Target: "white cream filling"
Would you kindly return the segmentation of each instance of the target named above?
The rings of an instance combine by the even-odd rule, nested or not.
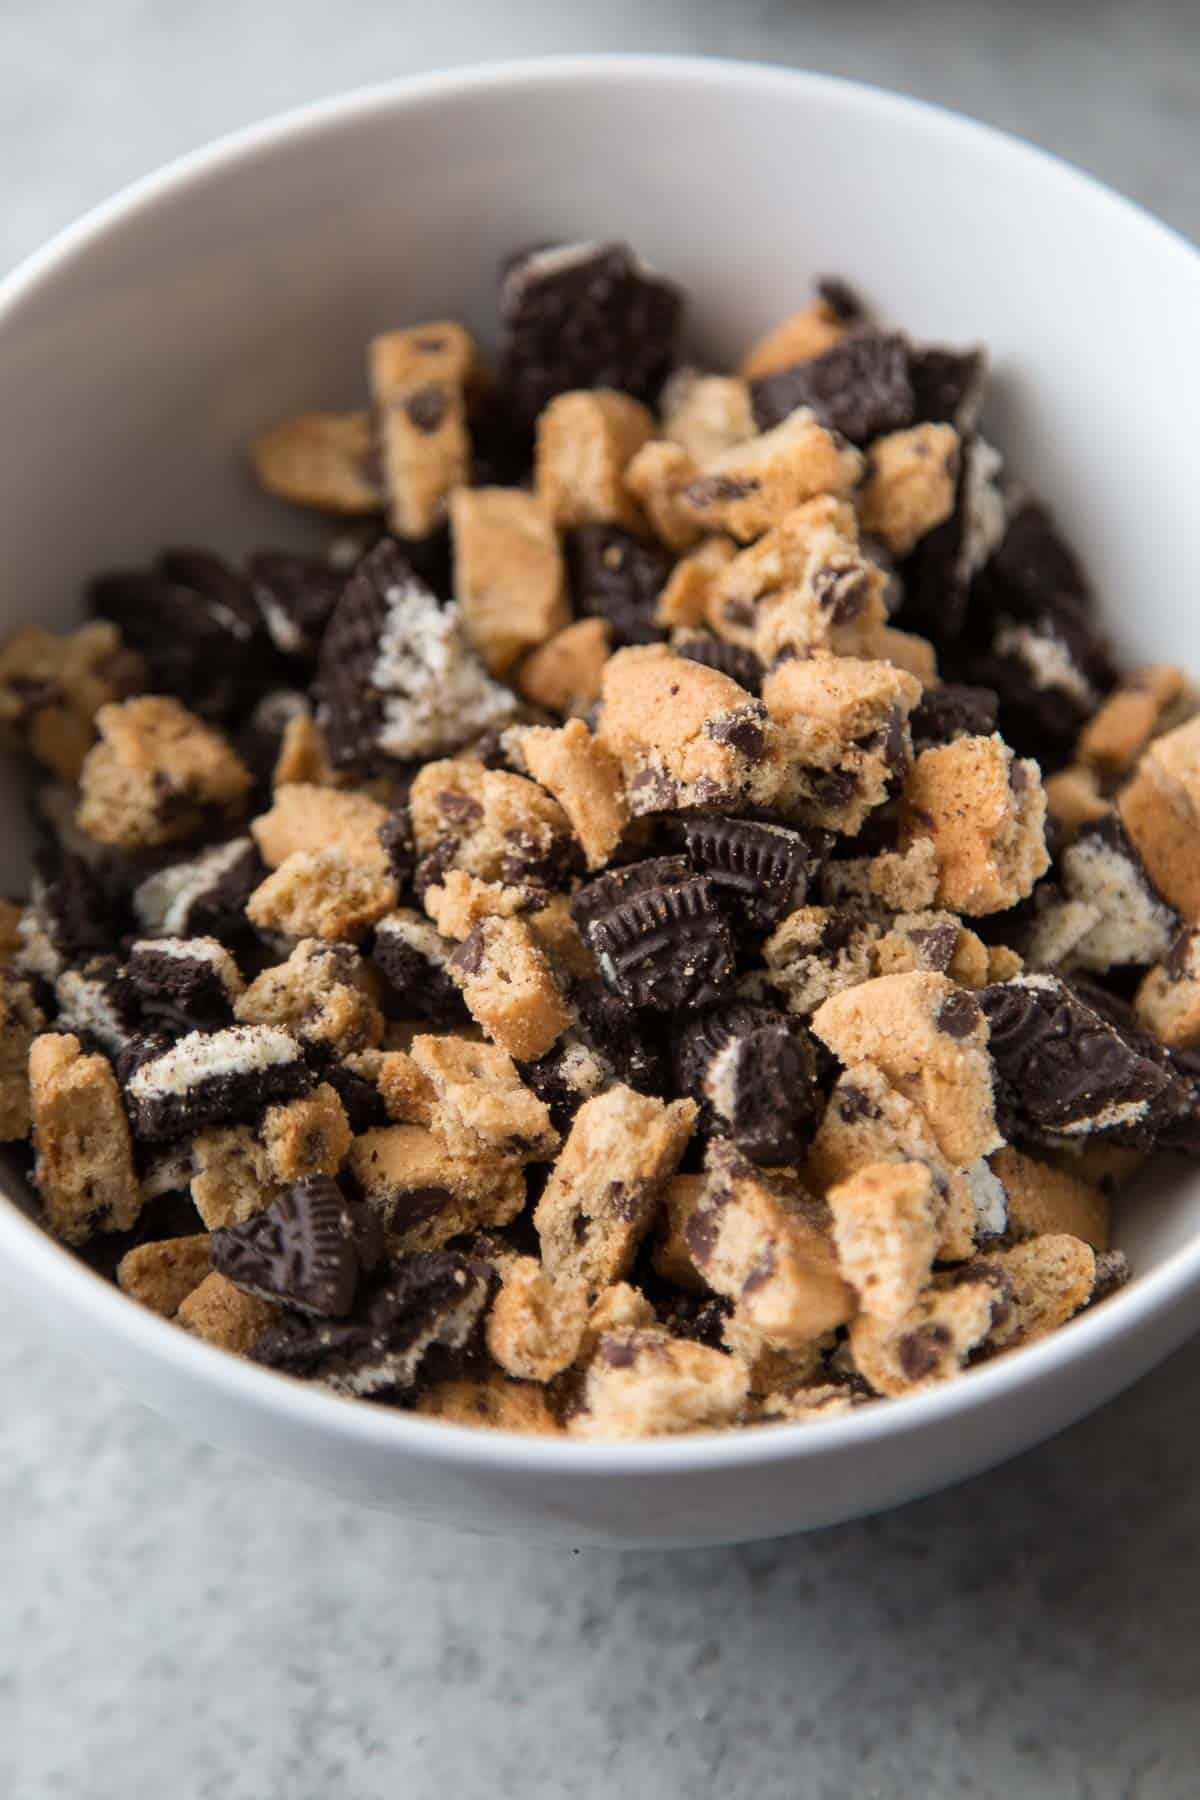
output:
[[[1033,631],[1030,627],[1009,625],[996,634],[995,647],[998,654],[1012,656],[1024,666],[1034,687],[1063,693],[1089,711],[1096,706],[1098,698],[1092,686],[1076,667],[1066,646],[1056,638]]]
[[[182,1096],[205,1081],[227,1075],[251,1075],[300,1060],[301,1048],[289,1032],[271,1026],[240,1026],[209,1034],[197,1031],[187,1035],[160,1056],[143,1065],[131,1079],[128,1090],[135,1099],[144,1100],[165,1096]]]
[[[193,904],[231,869],[242,855],[254,848],[250,837],[240,837],[213,848],[191,861],[170,866],[149,877],[137,887],[133,897],[133,910],[143,929],[153,935],[178,935],[184,928]]]
[[[420,582],[397,583],[386,591],[387,615],[369,681],[384,697],[379,747],[400,759],[435,756],[455,748],[490,727],[510,719],[516,704],[515,694],[492,680],[466,638],[457,604],[440,607]]]

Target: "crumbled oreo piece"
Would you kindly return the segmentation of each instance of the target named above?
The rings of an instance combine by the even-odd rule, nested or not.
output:
[[[662,1297],[655,1308],[659,1322],[677,1337],[701,1344],[713,1350],[726,1350],[725,1327],[734,1310],[734,1301],[723,1295],[695,1295],[676,1291]]]
[[[752,650],[713,636],[692,636],[673,646],[677,655],[715,669],[729,677],[755,696],[760,694],[764,672],[763,664]]]
[[[112,1058],[126,1052],[143,1030],[142,1013],[137,992],[127,973],[112,955],[89,958],[80,968],[64,968],[53,983],[58,1011],[55,1029],[74,1033],[89,1043],[97,1045]]]
[[[809,885],[821,858],[810,836],[781,826],[717,815],[684,815],[679,826],[688,859],[696,873],[708,877],[729,909],[731,918],[755,930],[766,930],[805,902]]]
[[[446,1251],[415,1253],[391,1264],[350,1321],[340,1322],[290,1318],[265,1333],[250,1352],[255,1361],[289,1374],[314,1379],[340,1393],[366,1398],[407,1396],[420,1384],[447,1376],[463,1364],[478,1344],[485,1316],[499,1283],[495,1271],[487,1262]]]
[[[442,606],[391,540],[383,540],[359,562],[347,583],[322,640],[318,669],[322,723],[332,761],[339,767],[374,763],[381,757],[402,761],[446,755],[513,713],[516,697],[492,679],[465,637],[457,605]]]
[[[977,997],[991,1028],[988,1045],[998,1077],[999,1112],[1016,1131],[1077,1139],[1091,1134],[1136,1143],[1153,1134],[1154,1117],[1172,1106],[1172,1074],[1131,1045],[1121,1033],[1055,975],[1024,975],[984,989]]]
[[[826,304],[840,323],[849,324],[863,320],[866,316],[866,309],[859,295],[853,287],[841,277],[825,276],[818,279],[815,284],[817,296]]]
[[[368,1130],[388,1123],[388,1114],[378,1087],[374,1083],[336,1059],[331,1060],[319,1059],[315,1066],[317,1079],[333,1088],[341,1101],[352,1133],[357,1136]]]
[[[251,771],[260,790],[265,796],[269,789],[287,728],[293,719],[306,716],[310,710],[304,694],[294,689],[283,688],[268,691],[256,704],[234,737],[235,748],[243,761]]]
[[[517,427],[530,427],[548,402],[560,393],[578,389],[615,388],[652,403],[672,366],[683,309],[682,294],[674,285],[654,275],[621,243],[583,243],[539,247],[511,259],[502,272],[498,300],[502,325],[501,378]]]
[[[461,992],[446,969],[455,945],[442,937],[423,915],[403,909],[386,916],[376,927],[370,959],[381,972],[406,1012],[446,1026],[465,1021],[468,1015]]]
[[[214,846],[183,862],[173,863],[147,877],[133,892],[132,907],[138,926],[148,935],[178,937],[211,936],[226,942],[247,935],[246,902],[268,873],[251,838],[247,835]]]
[[[1090,908],[1097,920],[1073,946],[1070,960],[1081,967],[1101,974],[1117,967],[1146,966],[1165,959],[1180,927],[1179,915],[1156,891],[1136,849],[1115,813],[1083,827],[1059,859],[1063,892],[1069,902]]]
[[[902,429],[914,423],[914,396],[908,368],[908,348],[902,336],[865,327],[851,332],[822,354],[751,382],[751,396],[755,420],[762,432],[775,427],[799,407],[809,407],[823,426],[860,445],[882,434]]]
[[[686,856],[675,855],[652,858],[612,869],[580,887],[571,898],[570,909],[575,923],[586,936],[594,921],[609,912],[614,906],[638,893],[677,884],[689,879],[694,870]]]
[[[288,657],[312,659],[316,654],[324,631],[344,583],[344,577],[324,558],[284,552],[261,551],[252,555],[246,567],[251,593],[275,650]]]
[[[121,932],[121,921],[108,894],[82,857],[66,852],[53,861],[42,857],[32,888],[29,908],[20,928],[22,946],[18,961],[24,970],[52,981],[64,965],[77,963],[91,955],[109,951]]]
[[[932,345],[909,348],[908,371],[913,393],[915,422],[948,422],[963,436],[975,431],[982,406],[988,371],[988,356],[980,346],[960,351],[941,346]]]
[[[963,443],[952,514],[923,536],[903,566],[903,603],[898,617],[905,628],[931,636],[943,647],[957,642],[971,621],[974,582],[1004,539],[1008,517],[1008,500],[1002,479],[1003,461],[998,451],[983,438],[973,438]]]
[[[807,1145],[821,1108],[814,1048],[806,1030],[787,1015],[746,1001],[732,1001],[706,1009],[683,1026],[675,1041],[675,1067],[679,1089],[702,1103],[709,1128],[730,1136],[743,1154],[755,1163],[775,1166],[796,1162]]]
[[[668,1011],[700,1007],[722,996],[733,983],[735,969],[732,939],[712,882],[702,878],[692,878],[672,886],[655,886],[620,901],[590,923],[587,935],[606,985],[629,1005]]]
[[[131,948],[126,967],[126,979],[136,995],[141,1014],[148,1025],[174,1031],[211,1031],[232,1023],[232,1008],[242,986],[236,966],[228,951],[214,938],[160,938],[138,940]]]
[[[209,1034],[194,1031],[140,1065],[126,1084],[125,1097],[135,1132],[142,1140],[162,1140],[181,1136],[211,1124],[231,1124],[253,1120],[266,1106],[288,1101],[308,1091],[314,1080],[299,1042],[288,1032],[272,1026],[236,1026]]]
[[[1096,1305],[1128,1283],[1131,1273],[1125,1251],[1115,1249],[1097,1253],[1095,1260],[1095,1281],[1088,1305]]]
[[[585,983],[575,990],[573,997],[581,1034],[612,1066],[621,1082],[646,1095],[661,1092],[664,1085],[663,1057],[646,1020],[634,1017],[624,1003],[597,981]]]
[[[295,1183],[266,1208],[243,1223],[214,1231],[211,1240],[211,1265],[245,1292],[266,1300],[281,1302],[298,1312],[328,1318],[344,1317],[352,1311],[361,1271],[359,1239],[366,1235],[369,1255],[378,1260],[382,1241],[378,1223],[366,1205],[352,1207],[336,1182],[328,1176],[317,1176]]]
[[[1000,613],[987,647],[963,660],[962,669],[973,681],[995,690],[999,703],[998,729],[1018,754],[1036,756],[1047,774],[1070,761],[1080,729],[1098,708],[1116,678],[1106,647],[1081,606],[1063,601],[1054,614],[1045,613],[1026,623]]]
[[[599,616],[611,624],[614,647],[663,641],[666,630],[655,621],[657,599],[670,574],[674,558],[659,546],[644,542],[616,525],[587,523],[568,532],[565,547],[571,595],[577,616]]]
[[[918,705],[909,718],[914,755],[918,755],[925,750],[969,736],[988,736],[995,730],[999,699],[993,690],[946,682],[938,688],[926,688]]]

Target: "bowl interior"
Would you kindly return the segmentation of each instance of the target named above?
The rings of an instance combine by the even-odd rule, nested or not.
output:
[[[958,119],[849,84],[734,66],[598,59],[572,65],[500,70],[369,96],[246,135],[86,224],[0,296],[0,505],[6,568],[0,629],[32,618],[58,625],[77,615],[81,582],[97,568],[137,560],[172,541],[234,550],[304,541],[305,524],[256,493],[238,461],[238,445],[261,427],[298,410],[361,404],[364,344],[374,331],[420,319],[457,315],[491,338],[495,266],[515,245],[555,238],[624,238],[691,290],[690,331],[697,358],[727,363],[750,336],[805,300],[815,275],[845,275],[884,317],[926,338],[988,344],[996,373],[985,423],[1017,471],[1049,499],[1088,564],[1122,654],[1200,666],[1200,624],[1190,594],[1200,537],[1181,393],[1200,387],[1200,260],[1170,233],[1052,160]],[[1141,1272],[1200,1237],[1200,1180],[1175,1172],[1123,1207],[1119,1235]],[[0,884],[19,891],[28,853],[22,802],[7,768],[0,789]]]

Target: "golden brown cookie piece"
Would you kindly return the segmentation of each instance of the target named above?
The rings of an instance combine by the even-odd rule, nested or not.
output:
[[[516,918],[488,918],[479,924],[458,948],[447,965],[448,972],[460,988],[469,1011],[488,1036],[517,1061],[535,1060],[546,1054],[573,1020],[546,956],[527,924]]]
[[[437,848],[444,869],[460,868],[486,881],[514,884],[533,880],[549,886],[572,852],[571,824],[559,803],[534,781],[506,771],[485,769],[475,758],[463,756],[425,764],[417,773],[409,792],[409,807],[417,851],[422,856]]]
[[[317,1175],[337,1175],[351,1147],[352,1133],[343,1104],[335,1089],[327,1083],[320,1083],[307,1095],[265,1111],[261,1125],[262,1139],[272,1177],[277,1182],[291,1183]]]
[[[703,534],[703,527],[698,524],[686,495],[686,490],[699,474],[699,466],[690,454],[679,444],[662,439],[652,439],[644,445],[630,461],[625,471],[626,490],[640,506],[655,537],[677,553],[692,549]]]
[[[942,1200],[931,1169],[921,1162],[886,1162],[869,1165],[830,1189],[826,1197],[832,1220],[832,1234],[841,1273],[854,1289],[862,1312],[882,1321],[893,1321],[908,1313],[929,1281],[940,1238]]]
[[[1155,888],[1191,922],[1200,921],[1200,717],[1157,738],[1143,754],[1132,779],[1119,796],[1118,808],[1123,825],[1138,851]]]
[[[1085,825],[1106,817],[1113,811],[1113,803],[1103,795],[1095,770],[1081,765],[1072,765],[1046,778],[1044,782],[1048,816],[1071,838]]]
[[[698,528],[706,532],[727,532],[744,544],[776,526],[793,510],[820,495],[850,496],[860,481],[865,463],[861,453],[824,428],[809,409],[800,407],[777,426],[727,450],[703,465],[695,479],[683,491],[680,498]]]
[[[991,1169],[1003,1185],[1007,1198],[1008,1233],[1017,1238],[1066,1233],[1087,1243],[1098,1253],[1109,1249],[1110,1201],[1098,1186],[1063,1169],[1033,1158],[1007,1145],[988,1158]]]
[[[471,447],[466,415],[468,390],[480,381],[478,353],[471,335],[457,322],[441,320],[383,334],[371,340],[368,351],[368,371],[392,529],[401,537],[420,538],[435,530],[445,519],[449,494],[470,479]]]
[[[850,1324],[849,1347],[855,1369],[880,1395],[895,1396],[926,1390],[960,1374],[973,1353],[981,1349],[991,1332],[995,1315],[1005,1304],[995,1285],[983,1275],[954,1286],[928,1288],[908,1312],[898,1319],[881,1319],[863,1312]]]
[[[785,996],[788,1010],[806,1018],[833,995],[871,978],[875,972],[874,951],[880,936],[880,925],[845,908],[805,906],[788,915],[763,944],[762,957],[773,985]]]
[[[327,743],[323,732],[305,707],[288,718],[283,730],[278,753],[271,777],[273,792],[297,783],[319,788],[337,788],[345,785],[347,776],[334,768],[329,756]]]
[[[826,1211],[788,1171],[760,1169],[746,1161],[726,1140],[712,1140],[706,1158],[704,1191],[686,1222],[683,1235],[697,1271],[711,1289],[734,1301],[735,1336],[744,1343],[748,1337],[777,1350],[803,1346],[850,1319],[855,1309],[854,1295],[839,1271]]]
[[[263,971],[238,998],[233,1009],[240,1023],[283,1026],[306,1043],[327,1047],[342,1057],[381,1043],[385,1022],[376,1002],[374,977],[358,953],[350,945],[305,938],[296,945],[287,960]]]
[[[423,903],[441,936],[460,943],[485,921],[492,918],[520,918],[552,963],[573,975],[586,976],[594,973],[594,960],[571,916],[568,896],[537,887],[526,887],[484,882],[462,870],[450,869],[441,882],[426,889]]]
[[[863,529],[876,535],[895,557],[907,557],[923,537],[950,517],[954,509],[959,461],[959,437],[951,425],[924,423],[876,438],[868,450],[868,468],[861,509]]]
[[[1004,1278],[1005,1311],[995,1322],[991,1341],[1000,1348],[1033,1342],[1059,1328],[1090,1301],[1096,1282],[1096,1256],[1090,1245],[1073,1235],[1059,1232],[1034,1236],[1006,1250],[989,1252],[986,1257],[965,1266],[964,1275],[973,1269],[997,1269]]]
[[[363,411],[346,414],[312,413],[289,419],[254,439],[248,447],[248,456],[258,481],[266,491],[289,502],[328,513],[353,516],[382,512],[385,498],[375,472],[375,444],[371,414]]]
[[[191,1178],[190,1185],[191,1198],[204,1224],[211,1230],[243,1222],[269,1206],[282,1191],[273,1174],[266,1148],[252,1126],[212,1127],[196,1134],[190,1145]]]
[[[967,737],[922,752],[909,775],[902,798],[902,842],[907,848],[923,837],[933,841],[939,869],[937,904],[976,917],[1003,911],[1027,898],[1050,864],[1045,842],[1046,799],[1036,761],[1015,758],[998,734],[987,737]]]
[[[1135,1008],[1140,1021],[1163,1043],[1176,1050],[1189,1050],[1200,1044],[1200,932],[1192,929],[1179,934],[1165,962],[1154,967],[1144,977],[1135,997]]]
[[[50,1230],[66,1243],[80,1245],[97,1233],[131,1229],[141,1211],[142,1195],[134,1163],[129,1128],[113,1069],[105,1056],[83,1054],[78,1038],[68,1034],[46,1033],[34,1038],[29,1054],[29,1083],[35,1163],[34,1176]]]
[[[863,654],[889,662],[912,675],[925,687],[936,687],[938,683],[938,666],[936,650],[929,640],[919,635],[886,625],[874,625],[863,636]]]
[[[646,1328],[603,1333],[584,1376],[577,1402],[566,1423],[569,1435],[584,1438],[636,1438],[716,1428],[733,1423],[747,1395],[747,1374],[739,1360],[698,1344],[675,1338],[662,1329]]]
[[[661,644],[619,650],[605,665],[597,740],[621,766],[629,810],[633,816],[696,805],[729,808],[748,802],[769,803],[781,781],[765,708],[725,673],[673,654]]]
[[[676,1174],[666,1186],[653,1252],[653,1267],[663,1278],[693,1293],[708,1292],[708,1283],[698,1270],[687,1242],[686,1229],[689,1220],[702,1199],[707,1179],[702,1173]]]
[[[554,1281],[582,1278],[590,1295],[626,1277],[641,1240],[653,1223],[665,1187],[680,1162],[698,1112],[692,1100],[678,1100],[668,1104],[618,1084],[582,1104],[534,1214],[545,1269]]]
[[[605,864],[620,841],[628,820],[621,766],[609,749],[591,733],[582,720],[574,719],[558,730],[534,726],[520,732],[520,754],[531,776],[551,793],[561,806],[582,849],[589,868],[596,869]]]
[[[535,496],[518,489],[461,487],[451,496],[450,507],[454,561],[454,588],[468,637],[493,675],[505,675],[525,652],[543,644],[570,624],[563,557],[553,525]]]
[[[625,469],[637,452],[654,434],[654,419],[646,408],[630,396],[607,388],[559,394],[538,417],[534,485],[538,500],[549,518],[561,529],[591,523],[613,523],[635,531],[642,526],[639,508],[625,486]]]
[[[944,1155],[955,1167],[965,1167],[1000,1146],[993,1107],[991,1062],[987,1053],[988,1025],[977,999],[945,976],[932,973],[907,973],[879,977],[840,993],[824,1003],[812,1018],[812,1029],[846,1067],[869,1061],[924,1114]]]
[[[609,621],[594,617],[577,620],[558,632],[525,658],[515,674],[515,684],[522,697],[532,704],[569,717],[585,714],[600,696],[603,667],[612,651],[612,629]]]
[[[747,381],[738,376],[707,375],[691,367],[678,370],[666,383],[661,397],[662,435],[683,449],[700,466],[757,434]]]
[[[101,706],[122,700],[145,684],[145,669],[140,657],[124,648],[118,629],[107,621],[95,621],[62,636],[33,625],[9,634],[0,645],[0,739],[11,749],[28,751],[63,781],[76,782],[85,758],[95,740],[94,719]]]
[[[493,1158],[488,1163],[454,1154],[440,1134],[417,1125],[394,1125],[371,1130],[353,1139],[348,1161],[349,1170],[380,1219],[391,1254],[440,1248],[456,1236],[509,1224],[525,1203],[525,1179],[517,1163]]]
[[[182,1301],[176,1314],[176,1321],[192,1334],[211,1344],[237,1355],[247,1355],[266,1330],[280,1319],[281,1312],[278,1306],[244,1292],[215,1269]]]
[[[907,718],[920,699],[921,687],[914,677],[888,663],[841,656],[815,656],[806,660],[791,658],[772,670],[763,682],[763,701],[779,734],[780,751],[788,772],[782,802],[790,813],[807,825],[855,836],[871,810],[885,801],[896,782],[904,779],[913,755]]]
[[[716,634],[757,652],[767,666],[785,651],[804,656],[822,651],[850,655],[867,654],[866,642],[886,621],[884,572],[860,551],[856,516],[850,503],[824,494],[799,506],[751,546],[738,552],[716,576],[705,620]]]
[[[389,876],[352,861],[338,850],[296,852],[286,858],[254,891],[246,904],[247,917],[261,929],[298,942],[310,937],[332,943],[360,941],[374,924],[397,905],[397,890]]]
[[[171,698],[145,695],[121,703],[101,706],[95,722],[101,741],[88,752],[81,771],[78,825],[91,839],[126,850],[146,849],[185,839],[204,828],[215,829],[238,813],[250,792],[252,776],[224,737]]]
[[[346,1058],[346,1067],[376,1087],[389,1119],[397,1124],[418,1124],[432,1130],[435,1121],[436,1095],[432,1084],[405,1049],[380,1050],[371,1049]]]
[[[517,1378],[544,1383],[568,1368],[578,1355],[589,1311],[586,1287],[581,1279],[551,1280],[534,1257],[520,1257],[508,1268],[486,1323],[486,1343],[491,1356],[505,1372]]]
[[[471,1042],[453,1035],[419,1035],[413,1038],[409,1058],[429,1083],[434,1096],[433,1123],[454,1153],[481,1158],[496,1157],[522,1162],[550,1159],[560,1144],[545,1104],[523,1083],[510,1056],[495,1045]]]
[[[417,1398],[413,1410],[418,1414],[456,1424],[537,1435],[561,1435],[562,1428],[542,1386],[512,1380],[496,1371],[477,1378],[455,1378],[433,1384]]]
[[[136,1246],[123,1256],[116,1270],[117,1285],[131,1298],[166,1319],[174,1318],[183,1302],[207,1277],[210,1271],[210,1237],[206,1232],[192,1235],[155,1241]]]
[[[31,1109],[29,1079],[29,1052],[35,1038],[45,1028],[46,1020],[29,984],[8,967],[0,966],[0,1142],[11,1142],[28,1137],[31,1126]]]
[[[788,315],[752,344],[745,353],[739,365],[739,374],[748,381],[778,372],[819,355],[831,348],[845,335],[848,325],[826,299],[818,297],[799,310]]]
[[[265,864],[273,870],[295,853],[337,850],[349,860],[385,876],[389,870],[389,860],[378,835],[389,816],[386,808],[363,793],[338,791],[318,785],[300,782],[276,787],[271,809],[251,821],[250,830]]]
[[[846,1415],[869,1399],[841,1384],[815,1382],[793,1389],[764,1395],[755,1408],[752,1421],[765,1424],[810,1423]]]
[[[882,851],[871,860],[868,870],[868,883],[871,894],[891,910],[900,913],[913,913],[933,908],[937,897],[938,869],[935,847],[930,839],[917,839],[902,852]]]
[[[677,561],[659,593],[656,605],[656,622],[666,627],[698,627],[705,624],[715,603],[718,579],[735,554],[734,540],[722,535],[711,535],[702,539],[695,549]]]
[[[656,1315],[653,1307],[640,1290],[628,1282],[616,1282],[601,1290],[590,1306],[576,1362],[586,1362],[595,1352],[600,1338],[605,1332],[639,1328],[656,1325]]]
[[[1107,698],[1080,731],[1076,747],[1076,761],[1110,784],[1131,771],[1148,744],[1158,735],[1185,721],[1196,709],[1196,701],[1183,670],[1171,665],[1152,665],[1133,672]]]

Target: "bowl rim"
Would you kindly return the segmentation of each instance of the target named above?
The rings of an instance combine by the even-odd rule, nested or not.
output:
[[[983,1408],[1129,1339],[1200,1286],[1200,1237],[1171,1251],[1160,1265],[1063,1330],[936,1388],[827,1420],[641,1440],[581,1441],[475,1427],[358,1402],[256,1365],[197,1339],[131,1300],[51,1237],[0,1190],[0,1273],[18,1291],[21,1273],[107,1337],[251,1411],[344,1444],[491,1472],[633,1476],[743,1469],[845,1451],[890,1437],[913,1437],[966,1411]],[[1025,139],[941,106],[860,81],[758,61],[685,55],[604,53],[510,59],[414,74],[356,88],[282,111],[195,148],[133,182],[62,229],[0,280],[0,329],[44,283],[119,227],[267,151],[396,110],[420,110],[495,91],[603,84],[614,91],[633,82],[816,98],[893,119],[993,159],[1022,162],[1040,189],[1057,189],[1068,203],[1097,209],[1174,259],[1200,294],[1200,252],[1178,231],[1091,175]]]

